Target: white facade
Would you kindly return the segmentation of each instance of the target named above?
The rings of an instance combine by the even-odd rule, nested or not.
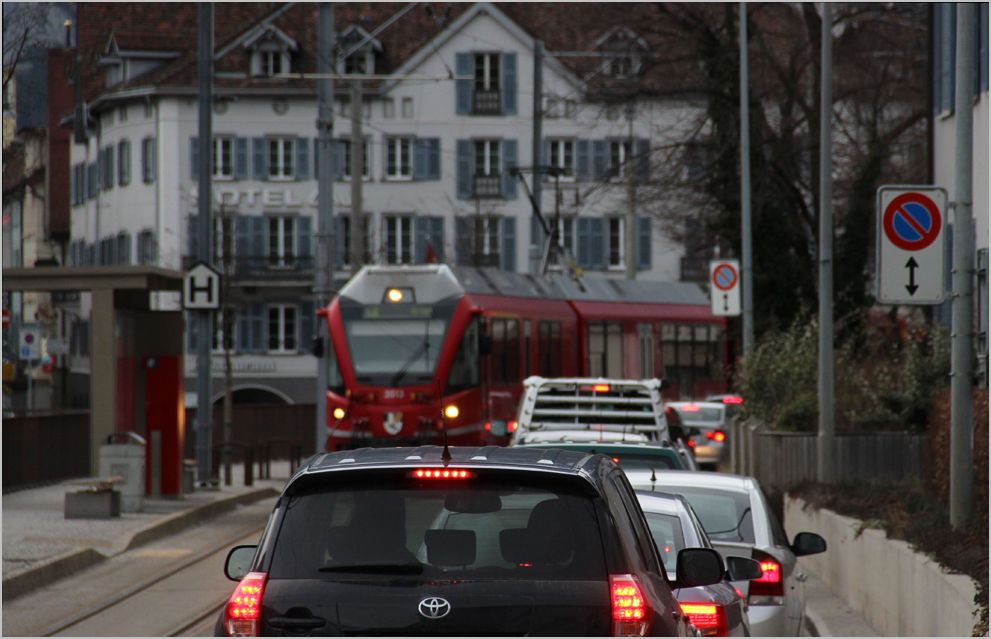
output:
[[[491,5],[476,5],[397,71],[397,80],[368,98],[361,131],[368,141],[370,174],[363,187],[363,207],[369,217],[372,262],[413,261],[424,258],[415,233],[430,232],[430,250],[444,261],[454,263],[466,239],[458,217],[491,216],[516,222],[494,226],[493,263],[522,273],[534,269],[538,238],[531,237],[531,205],[520,187],[512,197],[466,198],[459,188],[465,148],[473,151],[472,163],[479,162],[475,141],[492,140],[503,153],[515,141],[516,165],[541,163],[532,157],[533,89],[533,40]],[[239,313],[235,339],[235,387],[266,388],[295,402],[311,402],[315,360],[306,353],[312,304],[298,302],[309,297],[313,263],[298,261],[313,253],[317,206],[315,149],[316,96],[279,95],[275,90],[230,96],[215,90],[213,138],[231,138],[220,154],[231,163],[231,176],[216,176],[212,184],[215,207],[255,220],[235,223],[235,259],[250,257],[268,273],[241,276],[240,304],[254,304],[254,315]],[[197,213],[194,153],[204,152],[204,145],[193,143],[198,128],[196,99],[149,88],[126,100],[106,101],[96,107],[100,125],[87,146],[73,145],[70,165],[98,164],[100,149],[114,148],[112,188],[100,189],[84,200],[79,193],[82,170],[76,168],[72,215],[72,256],[75,263],[149,263],[180,270],[191,253],[189,218]],[[572,166],[578,162],[579,140],[587,141],[586,151],[607,149],[627,139],[631,130],[622,109],[582,103],[582,82],[551,58],[543,69],[545,103],[544,138],[569,143]],[[572,253],[585,252],[586,272],[624,277],[623,242],[608,235],[619,227],[608,220],[627,212],[627,180],[562,179],[561,213],[568,218],[604,220],[580,238],[579,222],[570,223]],[[401,75],[449,76],[466,53],[515,54],[515,114],[479,115],[459,114],[456,80],[401,79]],[[699,110],[688,103],[651,101],[637,106],[631,137],[646,141],[655,149],[693,123]],[[637,229],[638,255],[649,243],[649,258],[641,260],[638,278],[673,281],[680,279],[681,246],[661,234],[656,220]],[[438,141],[440,173],[423,180],[401,174],[401,150],[388,144],[393,137]],[[291,140],[292,177],[258,179],[261,149],[266,167],[272,160],[270,141],[277,137]],[[351,184],[340,177],[333,182],[334,216],[350,214]],[[346,101],[335,103],[334,138],[350,139],[351,125]],[[143,142],[153,138],[155,165],[152,181],[145,181]],[[121,186],[120,142],[130,142],[130,178]],[[285,331],[286,316],[270,309],[287,304],[295,305],[293,339]],[[543,184],[542,211],[555,211],[553,182]],[[260,328],[270,338],[275,325],[282,341],[247,336]],[[186,358],[187,389],[195,375],[195,358]],[[413,219],[443,220],[423,231]],[[601,253],[594,264],[588,261],[593,242]],[[349,272],[338,258],[337,278],[346,278]],[[279,260],[290,253],[299,269]],[[506,169],[506,152],[492,161]],[[393,218],[409,216],[408,227]],[[392,168],[385,156],[394,150]],[[213,369],[221,374],[219,354]]]

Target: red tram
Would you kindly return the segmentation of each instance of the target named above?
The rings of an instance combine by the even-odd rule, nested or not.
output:
[[[425,265],[421,266],[367,266],[354,276],[321,314],[327,320],[330,343],[327,401],[328,451],[370,445],[399,445],[440,442],[441,429],[446,429],[451,445],[505,444],[512,431],[524,377],[599,376],[614,378],[666,378],[673,397],[698,397],[726,391],[725,366],[727,351],[724,319],[711,315],[709,299],[695,284],[583,278],[582,287],[559,273],[544,277],[480,268]]]

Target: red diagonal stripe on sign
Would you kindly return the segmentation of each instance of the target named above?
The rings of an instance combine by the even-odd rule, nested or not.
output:
[[[908,211],[903,208],[899,208],[897,211],[906,221],[920,236],[920,238],[925,238],[928,233],[914,218]]]

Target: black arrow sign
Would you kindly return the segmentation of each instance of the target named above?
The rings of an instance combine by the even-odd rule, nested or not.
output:
[[[912,297],[919,287],[915,283],[915,271],[919,265],[914,259],[914,257],[910,257],[905,267],[909,269],[909,283],[906,288]]]

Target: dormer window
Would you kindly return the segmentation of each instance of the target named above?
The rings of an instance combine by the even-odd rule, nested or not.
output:
[[[343,31],[339,37],[340,54],[348,54],[343,61],[343,66],[338,68],[340,73],[341,69],[344,74],[366,75],[375,73],[375,55],[382,52],[381,42],[375,38],[368,38],[368,34],[361,26],[353,25]],[[358,44],[362,43],[359,49],[352,51]]]
[[[291,66],[292,54],[298,51],[298,43],[274,25],[267,25],[255,32],[245,40],[244,46],[250,53],[250,67],[251,75],[257,77],[272,77],[291,72]]]
[[[647,51],[647,42],[628,27],[618,27],[607,32],[595,41],[595,45],[601,52],[606,54],[601,71],[608,77],[619,79],[626,79],[635,77],[640,73],[642,59]]]
[[[167,43],[149,43],[142,36],[124,33],[111,33],[99,59],[98,64],[106,69],[105,81],[107,88],[136,78],[160,67],[166,63],[179,57],[179,52],[166,50]],[[148,46],[156,46],[162,48],[144,49]]]

